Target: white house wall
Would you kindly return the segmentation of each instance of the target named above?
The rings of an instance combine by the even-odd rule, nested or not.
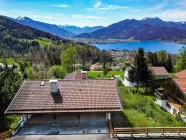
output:
[[[131,82],[127,79],[129,74],[128,70],[125,70],[124,79],[123,84],[126,86],[137,86],[137,83],[135,82],[133,83]]]

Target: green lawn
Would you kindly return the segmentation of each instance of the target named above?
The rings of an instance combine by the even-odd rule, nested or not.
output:
[[[91,79],[108,79],[112,77],[114,75],[120,75],[123,80],[124,74],[124,72],[122,71],[109,71],[107,75],[105,76],[103,76],[103,72],[101,71],[87,71],[88,78]]]
[[[15,62],[16,61],[12,58],[6,58],[7,65],[8,64],[14,64]],[[0,60],[1,64],[2,62],[3,64],[5,59],[1,58]]]
[[[184,126],[185,128],[186,124],[183,121],[178,119],[169,113],[162,110],[159,105],[158,105],[153,102],[153,98],[157,98],[153,95],[153,93],[144,94],[144,90],[140,88],[140,92],[138,93],[133,92],[134,88],[120,87],[119,86],[119,91],[122,104],[123,108],[123,112],[121,113],[113,114],[112,117],[114,127],[171,127]]]

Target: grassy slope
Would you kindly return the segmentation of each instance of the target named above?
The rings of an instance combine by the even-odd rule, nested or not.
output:
[[[113,114],[113,122],[115,127],[171,127],[182,126],[186,126],[186,124],[182,121],[183,120],[179,121],[174,116],[167,112],[165,112],[161,109],[159,105],[158,105],[153,102],[153,98],[155,98],[153,94],[149,94],[147,95],[143,94],[143,90],[141,88],[140,90],[142,94],[133,94],[133,88],[120,87],[119,89],[121,101],[122,101],[123,109],[124,109],[123,113]],[[118,121],[119,119],[119,123]]]
[[[51,45],[52,44],[50,39],[44,38],[38,38],[40,39],[35,39],[35,41],[38,41],[41,47],[43,47],[47,45]]]

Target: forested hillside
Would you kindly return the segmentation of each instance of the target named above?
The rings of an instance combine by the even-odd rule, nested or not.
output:
[[[61,38],[39,30],[26,26],[22,25],[18,23],[14,22],[6,17],[0,16],[0,51],[4,51],[3,52],[4,57],[18,57],[16,56],[22,57],[27,55],[32,56],[34,61],[37,62],[36,60],[37,58],[39,62],[40,55],[41,56],[47,57],[46,61],[48,60],[51,65],[60,63],[60,56],[61,52],[72,46],[76,47],[78,49],[79,46],[83,46],[87,51],[89,60],[94,61],[98,59],[99,55],[99,51],[97,48],[81,43],[75,43],[69,40]],[[59,59],[56,62],[55,59]],[[38,55],[38,57],[36,56],[34,55]],[[55,58],[50,58],[53,57]]]

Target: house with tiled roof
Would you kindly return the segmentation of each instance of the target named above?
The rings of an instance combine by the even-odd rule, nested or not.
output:
[[[178,78],[186,78],[186,70],[182,70],[182,71],[175,73],[174,76]]]
[[[122,111],[122,109],[116,83],[116,80],[77,80],[72,79],[68,80],[26,80],[21,87],[8,107],[5,112],[5,114],[18,114],[22,116],[22,122],[21,126],[25,127],[21,128],[19,134],[51,134],[55,133],[59,134],[92,133],[109,133],[108,123],[107,125],[108,120],[111,120],[111,113],[118,112]]]
[[[153,73],[157,80],[158,79],[168,79],[169,74],[165,68],[166,67],[150,67],[150,69],[151,69]]]
[[[92,66],[91,64],[90,70],[95,71],[99,69],[101,67],[97,64],[93,64]]]
[[[158,105],[159,104],[164,107],[167,111],[174,115],[178,114],[178,111],[179,113],[181,108],[186,102],[185,103],[186,93],[186,70],[184,70],[174,74],[175,78],[174,78],[168,82],[163,85],[163,89],[162,93],[164,97],[164,98],[158,101]]]
[[[168,79],[169,74],[165,68],[166,67],[150,67],[150,68],[154,75],[156,79]],[[128,80],[130,67],[129,67],[125,69],[124,75],[124,79],[123,84],[126,86],[137,86],[137,84],[138,83],[134,82],[133,83]]]
[[[86,80],[88,77],[86,71],[76,71],[71,73],[70,73],[65,76],[64,79],[67,80],[71,80],[69,79],[74,80]]]

